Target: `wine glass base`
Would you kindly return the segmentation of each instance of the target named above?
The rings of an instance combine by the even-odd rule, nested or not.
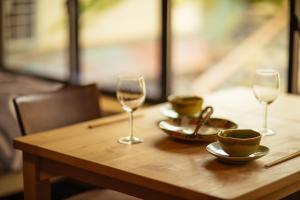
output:
[[[128,137],[123,137],[118,139],[118,142],[122,144],[135,144],[140,143],[144,141],[142,138],[134,137],[126,136]]]
[[[262,128],[264,129],[259,129],[259,131],[262,135],[263,136],[271,136],[276,134],[275,131],[274,131],[270,129]]]

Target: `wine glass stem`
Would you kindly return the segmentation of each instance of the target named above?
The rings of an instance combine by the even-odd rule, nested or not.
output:
[[[267,130],[267,123],[268,109],[268,104],[265,104],[264,107],[265,107],[264,114],[264,122],[263,126],[264,130]]]
[[[129,112],[129,116],[130,122],[129,120],[130,126],[130,140],[133,140],[133,111],[131,111]]]

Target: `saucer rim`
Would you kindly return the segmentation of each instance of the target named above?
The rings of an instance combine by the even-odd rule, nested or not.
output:
[[[173,119],[162,119],[164,120],[159,120],[157,125],[165,134],[172,138],[177,139],[182,141],[197,142],[211,142],[216,141],[217,137],[217,132],[212,134],[198,134],[199,137],[194,137],[196,138],[189,137],[189,135],[184,135],[178,132],[178,135],[173,135],[169,132],[176,132],[176,131],[172,131],[164,128],[159,124],[164,121],[169,121]]]
[[[177,119],[168,118],[167,119],[163,119],[158,121],[157,124],[160,129],[164,131],[165,134],[172,138],[184,141],[195,142],[213,142],[217,141],[217,132],[216,132],[212,134],[204,134],[198,133],[198,137],[192,138],[194,137],[189,137],[189,135],[185,135],[178,132],[177,131],[178,135],[172,134],[172,132],[177,132],[175,131],[169,130],[165,128],[164,129],[161,125],[162,122],[172,122],[170,121],[175,120]],[[237,129],[238,125],[234,122],[230,120],[222,118],[214,118],[214,117],[210,119],[219,120],[221,120],[229,122],[236,126]],[[207,126],[210,127],[214,127],[212,126]]]
[[[169,109],[168,106],[165,106],[161,108],[161,113],[166,117],[168,118],[160,120],[159,120],[158,124],[160,121],[169,120],[177,120],[181,118],[179,117],[173,117],[166,115],[165,115],[163,110],[164,110],[168,109],[173,111],[179,115],[177,112],[170,107]],[[220,120],[227,121],[231,123],[232,123],[235,127],[229,129],[235,129],[239,127],[239,125],[235,122],[232,120],[221,117],[211,117],[211,119],[218,120]],[[198,119],[199,116],[194,116],[196,117],[187,117],[187,119],[192,120]]]
[[[254,157],[246,156],[242,156],[238,157],[234,156],[227,155],[229,156],[219,154],[211,149],[210,147],[209,149],[210,144],[212,146],[217,144],[221,150],[222,149],[224,151],[220,145],[218,141],[216,141],[211,143],[206,146],[206,150],[211,154],[220,159],[228,161],[237,162],[245,162],[257,159],[262,157],[268,154],[270,150],[267,146],[263,145],[259,145],[259,147],[263,147],[266,151],[262,151],[262,153],[261,155],[253,156]]]

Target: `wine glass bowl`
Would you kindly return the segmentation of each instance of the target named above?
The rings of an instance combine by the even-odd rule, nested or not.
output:
[[[252,87],[254,94],[256,98],[265,108],[263,127],[260,131],[261,132],[263,136],[269,135],[273,135],[276,133],[275,132],[267,127],[267,125],[268,105],[275,101],[279,94],[280,90],[280,77],[278,71],[277,71],[273,69],[256,69],[254,77]]]
[[[133,136],[133,112],[139,108],[144,102],[146,94],[145,83],[145,79],[141,76],[119,76],[117,86],[117,98],[121,105],[124,111],[125,110],[128,114],[129,112],[130,131],[130,135],[125,137],[119,138],[118,142],[124,144],[134,144],[139,143],[143,141],[143,139],[138,137]]]

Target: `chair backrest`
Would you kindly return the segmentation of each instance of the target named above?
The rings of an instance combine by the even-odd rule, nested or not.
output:
[[[23,135],[44,131],[61,127],[101,117],[101,111],[99,105],[99,93],[95,84],[84,86],[70,86],[54,92],[29,95],[17,97],[14,100],[17,116],[21,129]]]

